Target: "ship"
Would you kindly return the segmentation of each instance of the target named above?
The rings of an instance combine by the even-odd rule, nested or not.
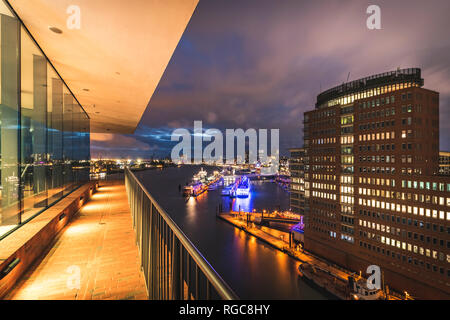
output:
[[[195,197],[199,195],[207,190],[207,186],[205,185],[200,181],[195,181],[184,187],[183,191],[183,195],[186,196],[193,196]]]
[[[380,300],[385,298],[384,292],[380,289],[370,289],[367,285],[367,281],[360,277],[356,278],[352,276],[348,277],[348,279],[344,279],[338,275],[333,273],[329,270],[324,269],[306,262],[299,265],[298,269],[299,275],[319,287],[327,291],[337,297],[343,300]]]
[[[207,172],[202,168],[198,173],[194,175],[193,180],[191,183],[183,188],[183,196],[191,196],[196,197],[201,194],[208,190],[213,190],[216,188],[216,184],[220,181],[221,176],[219,172],[215,171],[211,176],[207,176]]]
[[[235,190],[235,196],[238,197],[248,197],[250,193],[250,185],[251,185],[250,181],[247,176],[242,176],[239,180],[237,184],[237,188]]]
[[[201,181],[205,179],[206,179],[207,175],[207,171],[205,171],[202,167],[198,173],[194,175],[193,180],[194,181]]]

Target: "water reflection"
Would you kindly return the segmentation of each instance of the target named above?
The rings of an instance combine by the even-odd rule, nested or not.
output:
[[[232,201],[232,210],[237,211],[242,211],[249,212],[253,210],[252,205],[252,192],[250,192],[249,196],[246,198],[233,198]]]

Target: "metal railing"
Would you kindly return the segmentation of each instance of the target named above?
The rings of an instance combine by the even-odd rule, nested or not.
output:
[[[231,288],[224,281],[166,212],[154,199],[131,171],[127,168],[125,172],[125,183],[136,235],[136,239],[140,252],[141,265],[144,275],[150,299],[161,300],[203,300],[218,299],[233,300],[238,298]]]

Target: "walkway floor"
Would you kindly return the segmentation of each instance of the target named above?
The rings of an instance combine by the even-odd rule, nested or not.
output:
[[[57,237],[45,255],[36,262],[5,299],[54,299],[59,300],[74,299],[79,300],[102,299],[147,299],[147,295],[143,276],[139,266],[139,254],[134,239],[134,233],[124,185],[120,182],[103,184],[98,191],[73,219],[70,223]]]

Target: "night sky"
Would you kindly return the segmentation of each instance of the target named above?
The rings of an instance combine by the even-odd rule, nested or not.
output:
[[[192,128],[194,120],[203,120],[203,128],[253,128],[280,129],[280,153],[287,155],[287,148],[301,146],[303,112],[313,108],[319,92],[345,82],[350,71],[349,81],[399,68],[420,67],[426,88],[440,92],[440,150],[450,150],[450,0],[437,1],[391,0],[382,1],[340,0],[333,1],[223,0],[201,0],[158,86],[134,135],[91,134],[92,157],[148,158],[169,156],[174,143],[170,142],[170,134],[176,128]],[[366,9],[372,3],[381,7],[381,30],[368,30]]]

